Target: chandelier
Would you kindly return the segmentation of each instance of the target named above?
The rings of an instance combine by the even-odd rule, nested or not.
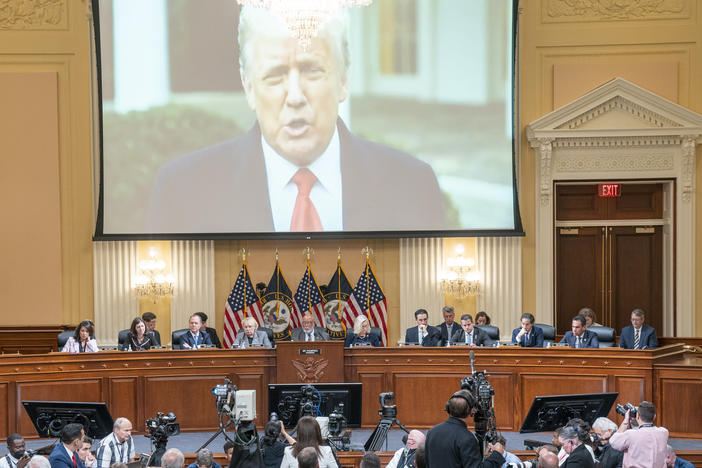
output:
[[[475,261],[471,258],[465,258],[463,255],[463,246],[457,246],[458,255],[447,259],[447,267],[442,274],[441,285],[442,292],[460,299],[469,296],[474,296],[480,293],[480,273],[474,269]]]
[[[341,8],[366,6],[371,4],[373,0],[237,0],[238,4],[250,7],[261,8],[268,10],[285,24],[294,38],[298,40],[300,47],[304,50],[308,49],[313,38],[317,36],[319,30],[323,25],[337,14]]]
[[[150,259],[139,262],[139,272],[136,277],[134,288],[138,298],[152,298],[155,305],[157,300],[164,297],[172,296],[174,292],[174,276],[169,273],[165,273],[165,262],[156,258],[156,249],[151,248],[149,252]]]

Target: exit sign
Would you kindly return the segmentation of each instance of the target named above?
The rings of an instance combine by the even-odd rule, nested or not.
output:
[[[601,197],[609,197],[607,198],[621,197],[621,184],[615,183],[611,183],[607,184],[598,184],[598,196]]]

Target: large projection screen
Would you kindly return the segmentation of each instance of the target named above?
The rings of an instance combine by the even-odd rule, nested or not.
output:
[[[97,240],[128,238],[295,238],[299,237],[523,235],[515,187],[514,67],[517,0],[374,0],[370,6],[348,8],[328,19],[307,46],[292,37],[283,20],[264,9],[239,6],[235,0],[93,0],[100,118],[100,193],[95,236]]]

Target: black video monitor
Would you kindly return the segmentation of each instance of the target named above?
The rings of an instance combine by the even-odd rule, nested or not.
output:
[[[313,384],[268,384],[268,407],[270,412],[275,412],[287,428],[292,428],[296,425],[299,418],[303,414],[304,404],[308,398],[303,395],[302,388],[311,385],[316,390],[311,398],[312,406],[319,405],[314,410],[317,414],[312,416],[329,416],[340,402],[344,404],[343,413],[347,427],[357,428],[361,427],[362,407],[362,383],[317,383]]]
[[[609,393],[580,394],[564,395],[536,396],[521,428],[520,433],[540,432],[553,431],[566,425],[570,419],[579,418],[591,424],[599,417],[606,417],[618,395],[617,391]]]
[[[113,432],[113,420],[105,403],[97,402],[68,402],[46,401],[21,401],[36,430],[39,437],[58,437],[62,428],[69,423],[78,423],[83,425],[86,435],[94,439],[101,439]]]

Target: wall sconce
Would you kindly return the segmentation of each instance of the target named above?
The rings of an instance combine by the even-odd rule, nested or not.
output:
[[[170,273],[165,273],[165,262],[156,258],[157,253],[156,249],[150,247],[149,252],[150,259],[139,262],[139,272],[136,277],[134,288],[138,298],[152,298],[155,305],[159,298],[172,296],[174,292],[174,276]]]
[[[474,269],[475,263],[474,259],[463,257],[464,247],[459,244],[456,248],[457,255],[447,259],[447,267],[442,274],[441,285],[441,289],[444,294],[451,295],[459,299],[479,294],[480,290],[480,273]]]

